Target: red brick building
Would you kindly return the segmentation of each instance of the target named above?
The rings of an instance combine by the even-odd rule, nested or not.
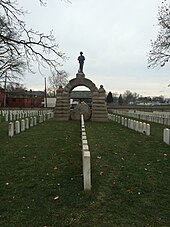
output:
[[[14,90],[16,91],[8,92],[7,91],[6,98],[6,106],[10,108],[40,108],[42,107],[42,103],[44,99],[44,92],[40,91],[20,91]]]
[[[4,100],[5,92],[3,88],[0,88],[0,107],[4,106]]]

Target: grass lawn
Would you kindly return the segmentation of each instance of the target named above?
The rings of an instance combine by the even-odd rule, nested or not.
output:
[[[83,191],[81,155],[80,123],[75,121],[65,122],[58,122],[50,120],[11,138],[7,137],[7,123],[4,122],[0,123],[0,220],[0,226],[5,227],[58,227],[73,226],[83,227],[142,226],[166,226],[170,226],[170,163],[169,159],[170,147],[162,142],[162,128],[166,127],[156,124],[151,124],[151,136],[147,137],[113,122],[104,123],[86,122],[85,123],[92,159],[92,191],[87,193]]]

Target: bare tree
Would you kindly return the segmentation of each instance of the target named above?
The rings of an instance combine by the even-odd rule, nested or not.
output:
[[[55,38],[52,33],[46,34],[27,28],[26,23],[20,18],[27,13],[18,5],[17,0],[0,0],[0,24],[3,29],[0,33],[0,47],[2,47],[0,54],[0,59],[7,53],[12,58],[14,56],[23,57],[28,69],[32,71],[32,63],[36,62],[39,69],[42,67],[49,67],[53,71],[58,71],[58,66],[61,65],[60,59],[65,60],[66,58],[65,54],[59,51],[58,46],[56,43]],[[41,4],[45,5],[45,1],[39,0]]]
[[[17,83],[12,83],[8,84],[6,89],[7,91],[7,92],[22,91],[26,91],[27,89],[23,84]]]
[[[151,41],[151,50],[149,53],[148,61],[148,65],[149,69],[151,67],[153,68],[159,66],[163,67],[169,60],[170,56],[170,4],[168,4],[166,0],[165,0],[161,3],[163,4],[158,8],[158,25],[160,26],[160,30],[158,33],[157,38],[155,41]]]
[[[57,72],[53,72],[51,76],[49,76],[48,81],[49,79],[49,83],[48,92],[51,93],[51,91],[54,95],[56,92],[56,91],[59,87],[60,86],[64,87],[68,82],[68,75],[66,71],[62,70],[63,71],[59,71],[56,73]]]
[[[133,94],[130,90],[126,90],[123,95],[123,102],[128,105],[129,104],[135,104],[135,103],[139,96],[140,95],[135,92]]]

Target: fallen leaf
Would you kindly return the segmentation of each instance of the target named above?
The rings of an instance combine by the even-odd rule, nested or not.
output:
[[[58,200],[59,198],[59,196],[57,196],[52,199],[54,200]]]
[[[106,164],[105,163],[104,167],[108,167],[110,165]]]

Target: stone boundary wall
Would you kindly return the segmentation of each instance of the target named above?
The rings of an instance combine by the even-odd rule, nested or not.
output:
[[[111,112],[119,115],[121,115],[131,117],[139,119],[148,121],[152,122],[166,125],[170,125],[170,112],[165,112],[165,113],[154,111],[156,112],[151,113],[139,111],[134,112],[130,111],[124,111],[114,110]]]
[[[91,157],[88,144],[87,139],[85,127],[83,113],[81,116],[81,133],[82,149],[82,155],[83,171],[83,180],[84,190],[86,191],[90,191],[91,189]]]
[[[147,123],[137,121],[132,119],[130,119],[116,115],[110,114],[108,114],[109,121],[110,120],[111,120],[121,124],[124,126],[136,131],[140,133],[142,133],[148,136],[150,135],[150,124],[145,124]]]
[[[8,129],[8,135],[9,137],[13,137],[16,134],[18,134],[25,131],[26,130],[36,125],[38,124],[36,123],[41,123],[45,121],[51,119],[49,118],[53,118],[53,112],[48,112],[50,113],[44,113],[43,115],[35,116],[28,118],[17,120],[13,122],[9,122]]]

